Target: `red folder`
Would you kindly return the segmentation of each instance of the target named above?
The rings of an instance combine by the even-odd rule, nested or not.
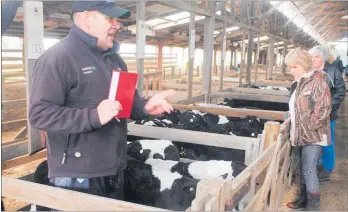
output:
[[[130,118],[133,104],[138,74],[136,73],[131,73],[123,71],[118,71],[114,70],[112,74],[112,75],[109,92],[109,99],[117,101],[121,104],[123,109],[122,109],[116,117],[119,118]]]

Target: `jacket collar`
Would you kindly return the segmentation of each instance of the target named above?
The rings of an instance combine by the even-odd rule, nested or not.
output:
[[[70,34],[82,40],[88,47],[92,49],[100,52],[104,56],[115,53],[119,51],[119,43],[115,41],[114,42],[113,47],[106,50],[102,49],[97,46],[97,38],[85,32],[76,25],[74,23],[71,28]]]
[[[329,68],[331,65],[331,64],[326,61],[324,67],[323,71],[327,72]]]

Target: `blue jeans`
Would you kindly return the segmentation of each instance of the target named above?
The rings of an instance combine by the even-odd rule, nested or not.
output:
[[[322,149],[322,154],[320,160],[323,167],[326,171],[330,172],[334,169],[335,163],[335,146],[334,148],[335,140],[335,131],[336,121],[331,121],[331,144],[328,146],[323,146]]]
[[[306,188],[307,192],[311,193],[315,193],[319,192],[319,183],[317,173],[317,162],[320,156],[321,150],[322,152],[322,148],[320,145],[312,144],[310,145],[306,145],[301,147],[300,151],[300,155],[301,179],[301,183],[306,185]]]

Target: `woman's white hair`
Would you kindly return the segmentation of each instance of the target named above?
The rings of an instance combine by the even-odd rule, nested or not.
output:
[[[329,59],[329,48],[321,45],[316,45],[318,46],[315,46],[308,51],[309,54],[312,55],[315,53],[319,54],[324,61],[328,61]]]

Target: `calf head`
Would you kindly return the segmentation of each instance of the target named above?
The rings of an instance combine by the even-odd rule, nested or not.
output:
[[[34,182],[37,183],[47,185],[49,185],[48,170],[48,164],[46,159],[45,161],[41,162],[36,169],[34,173]]]
[[[164,113],[164,114],[158,117],[158,119],[162,120],[165,119],[169,120],[174,124],[172,125],[176,125],[179,120],[179,118],[181,115],[181,114],[180,110],[174,109],[174,111],[172,113],[168,114],[169,113]]]
[[[178,148],[174,145],[171,145],[164,149],[166,150],[164,150],[165,158],[163,159],[167,160],[178,161],[180,160],[180,153]]]
[[[229,130],[234,134],[240,136],[253,137],[257,137],[258,134],[262,133],[262,127],[260,123],[257,119],[256,117],[247,116],[246,118],[242,118],[238,120],[234,120],[229,123],[228,124]]]
[[[177,123],[177,128],[182,129],[198,131],[201,129],[205,122],[204,118],[200,115],[191,111],[185,111],[179,118],[178,125]]]
[[[141,144],[137,141],[136,141],[129,143],[127,146],[127,154],[131,157],[137,160],[144,162],[148,159],[151,152],[151,150],[147,149],[142,149],[142,148]]]
[[[151,165],[149,165],[130,157],[127,157],[127,166],[124,172],[125,201],[152,206],[156,205],[155,204],[155,200],[157,195],[157,191],[160,189],[160,185],[159,180],[152,177],[151,169]]]
[[[231,164],[231,168],[232,166],[233,174],[231,174],[235,177],[239,175],[239,174],[248,166],[243,163],[238,161],[232,161]]]
[[[191,163],[187,163],[179,162],[177,164],[172,167],[170,171],[172,172],[176,172],[186,177],[193,178],[189,173],[188,168]]]
[[[182,177],[182,178],[177,179],[174,181],[172,186],[170,190],[166,190],[162,192],[162,197],[160,201],[161,201],[164,207],[165,208],[171,210],[180,211],[184,211],[191,206],[191,204],[194,199],[196,195],[196,192],[197,184],[199,180],[186,177]]]

